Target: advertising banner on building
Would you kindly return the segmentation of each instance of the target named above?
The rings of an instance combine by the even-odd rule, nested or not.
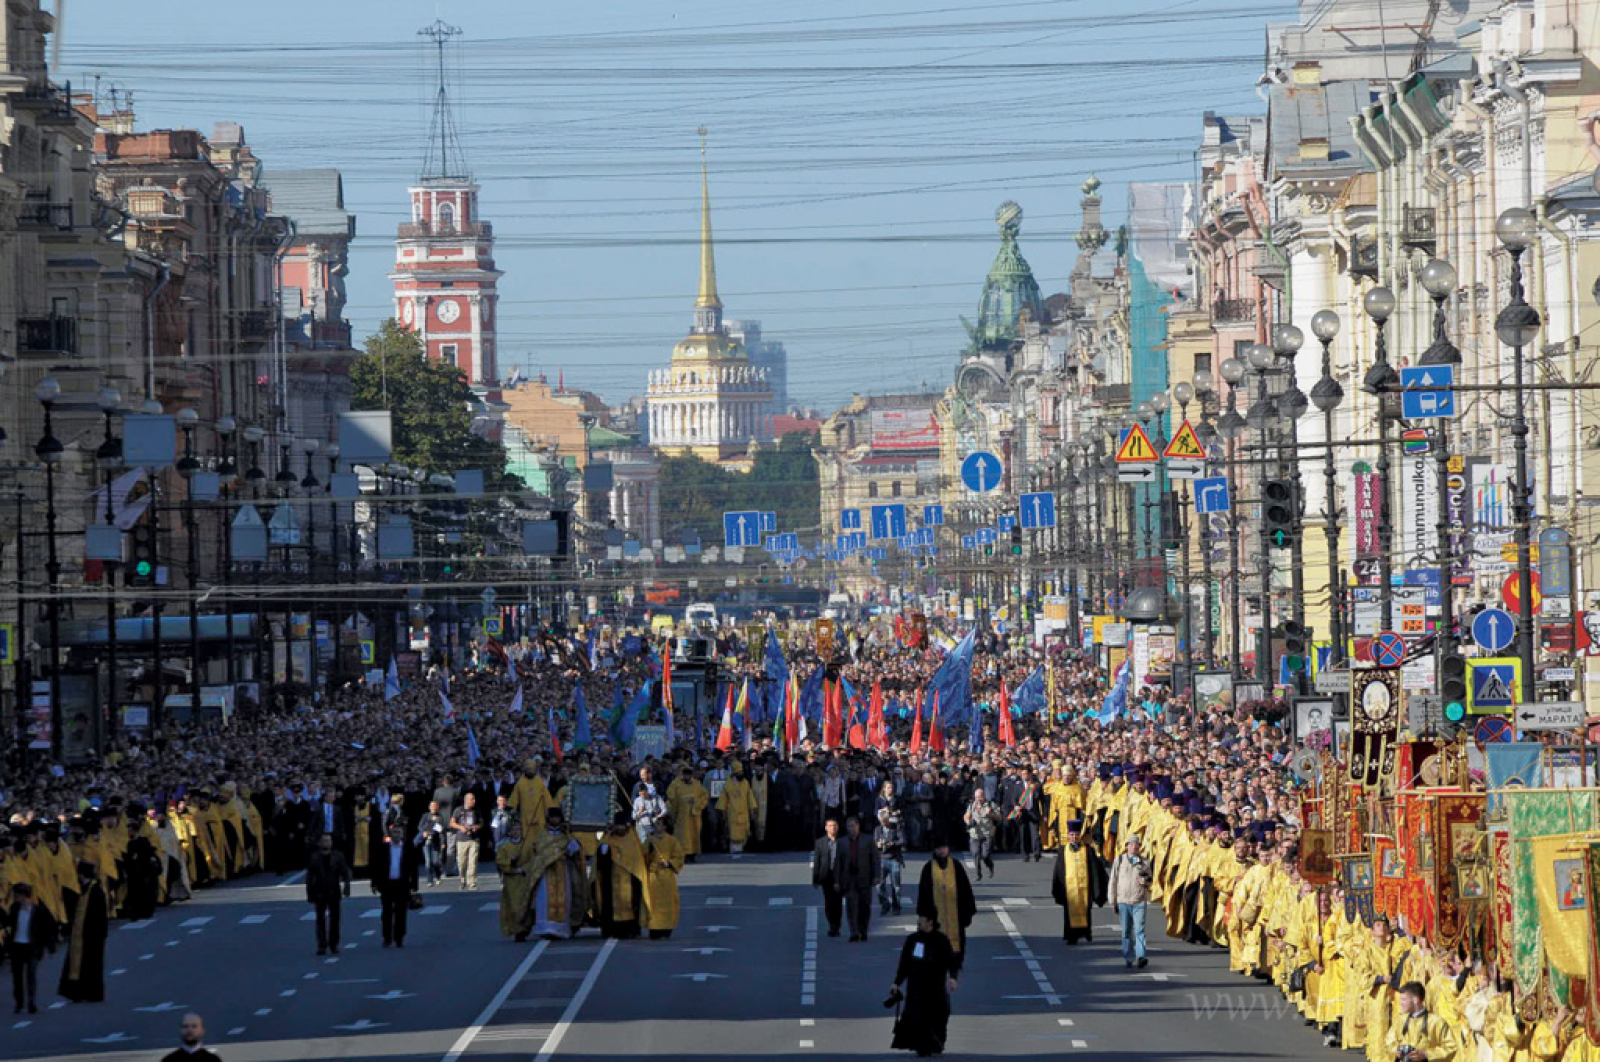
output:
[[[1407,448],[1402,456],[1400,541],[1396,569],[1433,567],[1438,554],[1439,491],[1435,455],[1428,449]]]
[[[1370,569],[1374,574],[1373,579],[1361,578],[1362,583],[1375,581],[1380,552],[1378,529],[1384,502],[1380,475],[1372,472],[1357,472],[1355,476],[1354,511],[1357,571],[1363,573]]]

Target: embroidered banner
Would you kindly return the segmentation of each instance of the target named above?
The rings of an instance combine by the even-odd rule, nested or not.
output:
[[[1437,898],[1435,929],[1438,945],[1452,948],[1458,943],[1467,923],[1463,906],[1486,899],[1479,855],[1483,835],[1482,822],[1485,800],[1482,793],[1453,793],[1439,795],[1435,802],[1434,840],[1436,848],[1435,894]]]
[[[1495,962],[1502,976],[1509,979],[1515,976],[1514,943],[1515,939],[1512,848],[1509,826],[1497,825],[1490,830],[1489,841],[1493,892],[1490,922],[1492,929]]]

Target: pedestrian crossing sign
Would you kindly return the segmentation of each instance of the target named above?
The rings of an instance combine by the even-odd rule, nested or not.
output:
[[[1141,426],[1135,424],[1130,428],[1115,456],[1116,463],[1151,463],[1159,461],[1159,457],[1149,437]]]
[[[501,636],[502,632],[502,619],[499,617],[486,617],[483,621],[483,628],[485,636],[493,638],[497,638]]]
[[[1196,433],[1190,422],[1184,420],[1180,428],[1164,451],[1164,457],[1189,460],[1204,460],[1206,453],[1198,438]]]
[[[18,656],[15,645],[15,638],[16,628],[15,624],[0,624],[0,666],[17,663]]]
[[[1515,657],[1468,658],[1469,692],[1467,707],[1470,714],[1496,714],[1510,710],[1520,700],[1521,676],[1521,660]]]
[[[361,664],[371,666],[375,661],[375,643],[371,640],[361,640],[359,644],[360,652],[360,660]]]

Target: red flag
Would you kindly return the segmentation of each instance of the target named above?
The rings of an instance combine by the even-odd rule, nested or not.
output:
[[[733,742],[732,714],[733,704],[733,688],[730,684],[718,733],[715,743],[715,748],[719,751],[725,751],[729,749]]]
[[[663,709],[671,709],[675,707],[673,700],[670,657],[671,657],[670,647],[664,643],[662,656],[661,695],[661,701]]]
[[[941,752],[945,751],[945,740],[940,718],[938,691],[936,689],[933,701],[930,728],[930,747],[932,751]]]
[[[798,676],[792,673],[787,691],[784,708],[785,722],[784,734],[787,750],[792,755],[799,742],[798,727]]]
[[[872,746],[882,752],[887,750],[888,745],[886,724],[883,712],[883,700],[880,680],[875,680],[870,696],[867,726],[867,737]]]
[[[555,712],[552,707],[548,712],[548,723],[553,754],[555,761],[559,764],[564,762],[563,750],[556,721]]]
[[[1001,682],[998,710],[999,717],[998,726],[998,735],[1000,741],[1006,748],[1015,747],[1016,741],[1011,713],[1011,707],[1008,689],[1003,678]]]
[[[909,750],[913,757],[920,752],[922,747],[922,701],[919,693],[915,712],[914,725],[910,741]]]
[[[823,744],[825,748],[834,748],[843,744],[844,728],[842,697],[842,682],[836,682],[830,685],[825,678],[824,685],[824,723]]]
[[[903,616],[899,614],[895,614],[893,622],[894,626],[894,634],[897,645],[904,646],[905,642],[905,625]]]

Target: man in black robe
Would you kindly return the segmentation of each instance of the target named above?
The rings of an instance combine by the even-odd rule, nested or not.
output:
[[[602,839],[595,859],[596,907],[602,937],[630,940],[639,936],[643,911],[643,853],[627,809],[618,809],[608,835]]]
[[[1063,908],[1063,940],[1069,944],[1092,940],[1092,906],[1104,906],[1108,873],[1102,857],[1083,838],[1083,820],[1072,820],[1067,823],[1067,841],[1059,851],[1053,875],[1052,894],[1054,901]]]
[[[77,866],[80,898],[67,934],[68,950],[62,971],[58,994],[72,1002],[100,1002],[104,1000],[104,961],[108,927],[108,900],[95,866],[87,862],[79,862]]]
[[[923,868],[919,879],[917,914],[942,926],[955,954],[956,970],[960,968],[966,953],[966,931],[976,914],[976,903],[970,882],[960,861],[951,857],[948,835],[934,834],[932,859]]]
[[[957,989],[961,961],[933,916],[918,912],[918,930],[905,939],[891,990],[891,999],[901,999],[903,986],[903,1006],[895,1021],[892,1049],[914,1051],[920,1058],[943,1054],[950,1012],[950,993]]]

